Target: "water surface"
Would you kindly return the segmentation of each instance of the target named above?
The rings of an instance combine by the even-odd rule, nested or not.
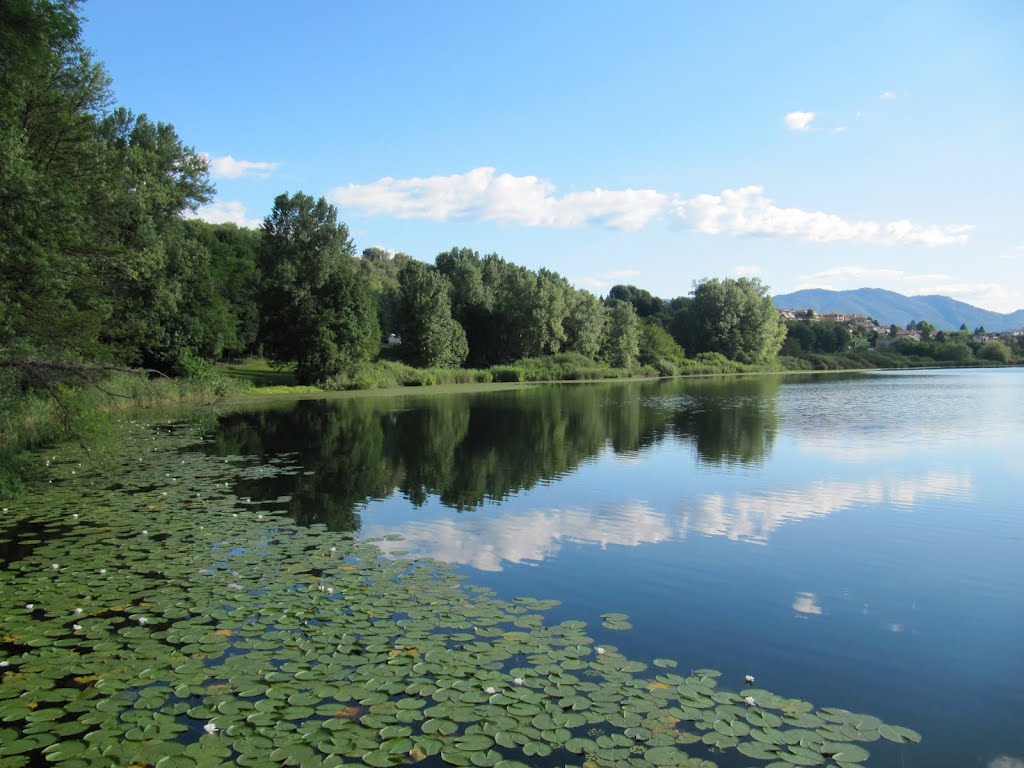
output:
[[[469,394],[308,401],[232,414],[222,418],[208,452],[282,460],[303,469],[300,474],[238,481],[237,492],[254,500],[286,505],[296,519],[373,538],[400,533],[402,540],[379,542],[387,552],[428,556],[459,566],[472,582],[492,587],[503,598],[526,594],[563,601],[551,617],[587,620],[596,638],[638,658],[670,657],[696,668],[713,666],[738,685],[747,673],[774,691],[871,714],[921,730],[926,741],[909,749],[870,744],[878,764],[1017,767],[1024,758],[1024,735],[1017,726],[1024,699],[1024,567],[1024,517],[1019,486],[1024,470],[1024,373],[1016,369],[555,385]],[[601,612],[628,612],[636,630],[625,633],[600,630]]]

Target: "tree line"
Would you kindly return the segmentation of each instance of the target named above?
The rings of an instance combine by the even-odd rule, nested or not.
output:
[[[717,352],[740,362],[763,363],[775,356],[784,334],[764,285],[755,280],[708,280],[696,285],[693,296],[663,302],[632,286],[618,286],[601,299],[548,269],[531,270],[494,255],[459,247],[437,255],[432,264],[371,247],[359,253],[333,205],[300,192],[279,194],[259,231],[205,223],[194,216],[215,194],[206,157],[182,141],[172,125],[116,105],[107,72],[84,45],[75,0],[6,0],[0,7],[0,393],[40,387],[105,366],[140,367],[170,375],[192,375],[211,362],[253,355],[294,366],[300,383],[319,383],[384,353],[420,367],[485,367],[559,353],[574,353],[620,368],[648,365],[663,373],[677,372],[686,353]],[[392,332],[402,339],[393,351],[381,342]]]

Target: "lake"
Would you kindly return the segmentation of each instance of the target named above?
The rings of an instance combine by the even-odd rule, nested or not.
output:
[[[288,764],[393,764],[408,754],[428,765],[497,765],[502,758],[538,765],[677,765],[712,760],[720,766],[861,764],[913,766],[1024,767],[1024,733],[1017,727],[1024,698],[1024,507],[1018,499],[1024,465],[1024,371],[1003,369],[567,384],[472,392],[274,402],[157,425],[125,424],[132,458],[89,462],[67,447],[46,456],[51,481],[14,503],[1,520],[0,657],[9,661],[0,690],[0,745],[6,758],[94,765],[99,754],[173,764]],[[43,684],[47,694],[30,707],[28,678]]]

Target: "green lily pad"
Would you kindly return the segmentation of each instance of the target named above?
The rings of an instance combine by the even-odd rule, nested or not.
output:
[[[643,754],[644,759],[653,766],[678,766],[684,764],[688,758],[687,754],[675,747],[668,746],[648,748]]]

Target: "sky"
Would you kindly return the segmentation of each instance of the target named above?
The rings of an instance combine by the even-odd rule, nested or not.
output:
[[[359,249],[376,246],[431,262],[439,252],[461,245],[535,269],[546,266],[599,295],[618,282],[636,285],[664,298],[687,295],[702,277],[758,277],[777,295],[802,288],[885,288],[909,295],[943,294],[1001,313],[1024,308],[1024,2],[892,2],[678,2],[392,1],[88,0],[83,6],[85,40],[109,70],[118,103],[173,125],[185,143],[208,156],[218,195],[199,216],[257,228],[279,194],[301,192],[332,201]]]

